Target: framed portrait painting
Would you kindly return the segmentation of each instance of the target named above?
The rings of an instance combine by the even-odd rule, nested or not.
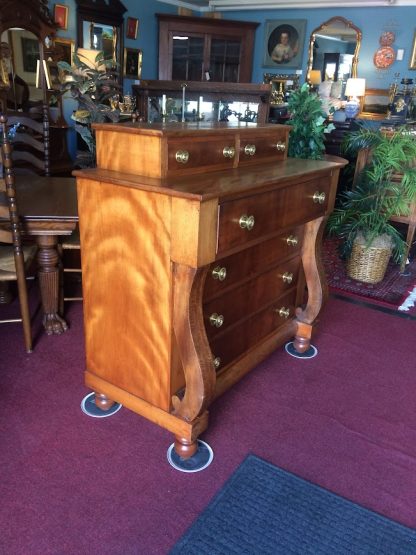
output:
[[[298,69],[302,67],[302,61],[305,36],[306,20],[293,20],[268,20],[265,22],[264,67],[272,67],[281,69],[292,68]]]
[[[140,49],[126,48],[124,50],[124,77],[137,80],[141,78],[142,62],[142,52]]]
[[[59,37],[54,37],[54,43],[56,55],[56,61],[62,61],[66,62],[71,66],[73,62],[73,56],[75,52],[75,41],[72,39],[63,38]]]
[[[138,23],[139,23],[138,19],[130,17],[127,18],[126,27],[126,38],[131,39],[135,39],[137,38],[138,28]]]

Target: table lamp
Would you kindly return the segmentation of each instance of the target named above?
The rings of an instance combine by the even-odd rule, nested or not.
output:
[[[359,111],[360,105],[359,97],[364,96],[365,92],[365,78],[349,78],[346,85],[345,94],[349,99],[346,103],[345,108],[346,118],[352,119],[356,117]]]
[[[322,81],[321,72],[320,70],[310,70],[309,75],[309,82],[313,91],[314,89],[315,91]]]

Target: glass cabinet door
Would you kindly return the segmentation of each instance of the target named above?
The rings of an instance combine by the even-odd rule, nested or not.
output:
[[[200,81],[203,77],[204,53],[204,37],[199,37],[176,34],[172,36],[172,80],[193,80]]]
[[[224,39],[220,38],[211,38],[210,61],[210,73],[212,81],[229,82],[239,82],[241,41],[237,40]]]

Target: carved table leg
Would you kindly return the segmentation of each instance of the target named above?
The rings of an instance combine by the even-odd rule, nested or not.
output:
[[[43,324],[48,335],[64,333],[68,328],[66,321],[58,314],[59,298],[59,281],[60,277],[59,266],[59,255],[57,249],[57,236],[49,235],[41,235],[36,237],[39,248],[37,258],[39,269],[38,273],[42,304],[44,313],[43,320]]]

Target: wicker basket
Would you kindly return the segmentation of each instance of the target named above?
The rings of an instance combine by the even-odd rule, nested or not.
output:
[[[367,283],[378,283],[383,280],[392,251],[391,247],[387,246],[374,246],[368,247],[360,241],[355,240],[347,266],[347,272],[348,276],[355,280]]]

